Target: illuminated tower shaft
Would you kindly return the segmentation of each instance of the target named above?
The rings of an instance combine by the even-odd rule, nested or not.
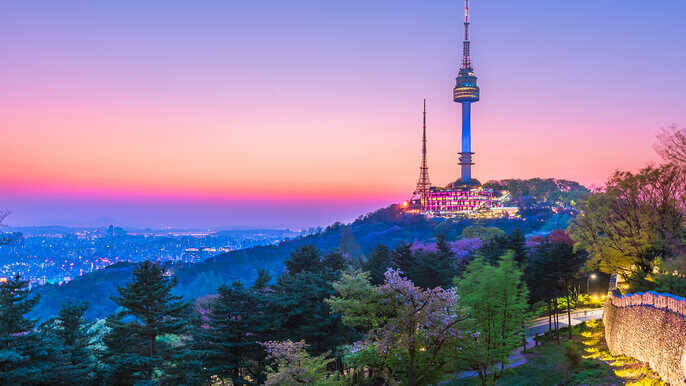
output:
[[[474,154],[471,150],[471,104],[478,101],[480,97],[480,91],[477,85],[477,78],[472,67],[470,51],[469,28],[469,9],[468,0],[465,0],[465,38],[463,44],[463,59],[454,90],[454,101],[462,104],[462,131],[461,150],[459,153],[459,157],[461,169],[461,183],[467,185],[471,185],[472,180],[471,176],[472,156]]]

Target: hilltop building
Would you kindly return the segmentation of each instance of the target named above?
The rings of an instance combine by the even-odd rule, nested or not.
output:
[[[471,104],[480,101],[480,91],[471,60],[469,32],[469,0],[465,0],[465,35],[463,43],[463,55],[462,62],[453,91],[453,100],[461,104],[462,112],[461,148],[459,153],[459,163],[461,171],[460,178],[445,187],[437,187],[431,186],[427,161],[426,112],[426,99],[424,105],[422,135],[422,158],[420,168],[420,174],[416,189],[407,205],[406,211],[412,213],[421,213],[429,216],[444,217],[472,217],[481,218],[504,217],[514,217],[518,215],[518,207],[506,207],[504,203],[510,195],[506,192],[497,196],[493,190],[481,186],[479,181],[472,178],[470,166],[474,165],[472,158],[474,154],[471,150]]]

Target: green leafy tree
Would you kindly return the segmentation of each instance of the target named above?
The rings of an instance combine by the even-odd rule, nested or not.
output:
[[[499,228],[495,227],[485,227],[481,225],[469,225],[462,230],[461,238],[478,238],[485,242],[493,239],[497,237],[501,237],[505,236],[505,232]]]
[[[372,284],[370,280],[370,272],[358,272],[351,273],[343,273],[340,279],[333,283],[336,294],[325,300],[331,308],[333,312],[340,312],[342,315],[342,320],[344,324],[355,328],[360,332],[365,334],[374,329],[380,327],[386,316],[395,314],[393,308],[385,304],[383,297]]]
[[[467,340],[459,356],[468,366],[479,374],[482,384],[495,384],[496,380],[502,375],[503,367],[512,351],[522,343],[526,325],[530,317],[527,300],[528,292],[526,286],[521,279],[523,274],[516,266],[511,252],[502,257],[497,266],[490,265],[482,258],[478,257],[468,265],[463,277],[456,282],[461,305],[467,314],[468,318],[463,330],[471,332],[471,338]]]
[[[210,305],[210,311],[208,315],[205,328],[198,329],[194,339],[194,350],[200,355],[202,359],[207,381],[218,379],[231,382],[233,385],[260,384],[264,383],[265,352],[259,342],[266,340],[272,327],[269,316],[266,312],[265,303],[256,293],[244,287],[240,282],[236,281],[230,286],[221,286],[218,290],[218,296]]]
[[[172,295],[171,291],[176,284],[176,278],[166,276],[164,268],[154,263],[147,261],[137,265],[133,275],[133,281],[123,287],[118,288],[119,295],[111,298],[122,309],[106,321],[110,331],[104,338],[107,349],[103,358],[109,367],[108,373],[110,382],[115,383],[122,382],[133,383],[139,381],[154,382],[172,357],[168,345],[164,341],[158,342],[158,338],[168,334],[181,334],[186,326],[185,314],[189,305],[182,301],[182,297]]]
[[[546,238],[541,244],[534,248],[527,265],[527,273],[526,277],[530,287],[535,289],[531,296],[537,300],[544,300],[552,307],[553,315],[557,316],[558,306],[557,297],[562,295],[565,299],[565,307],[567,312],[568,324],[571,324],[571,309],[574,303],[574,298],[573,294],[580,272],[586,261],[586,253],[581,250],[576,250],[568,242],[553,242]],[[568,329],[569,338],[571,339],[571,329]],[[557,336],[559,341],[559,332],[556,327]]]
[[[52,371],[57,360],[55,345],[45,343],[34,329],[36,321],[25,318],[25,314],[31,311],[39,301],[39,296],[30,297],[30,292],[27,281],[17,276],[6,281],[0,283],[0,385],[31,385],[52,384],[60,382]]]
[[[608,182],[604,192],[594,193],[580,204],[581,213],[570,226],[570,234],[579,247],[586,249],[590,255],[589,264],[607,273],[618,272],[627,276],[637,269],[649,274],[656,258],[668,259],[681,254],[685,235],[683,225],[686,220],[686,212],[683,199],[686,195],[686,175],[681,167],[671,164],[654,167],[646,167],[636,174],[618,171]]]

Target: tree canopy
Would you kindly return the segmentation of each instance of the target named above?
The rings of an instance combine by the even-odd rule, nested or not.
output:
[[[570,232],[578,247],[586,249],[590,254],[590,264],[596,265],[603,271],[608,273],[619,272],[629,273],[634,269],[649,271],[655,258],[669,258],[679,255],[683,247],[684,231],[683,225],[686,219],[684,200],[686,196],[686,176],[683,169],[672,164],[666,164],[660,166],[643,168],[639,173],[623,172],[616,172],[606,185],[605,191],[594,193],[580,203],[581,213],[570,226]]]

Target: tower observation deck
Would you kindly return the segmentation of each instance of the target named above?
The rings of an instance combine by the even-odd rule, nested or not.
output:
[[[461,150],[459,153],[459,164],[461,167],[461,177],[457,185],[468,187],[472,186],[479,185],[478,181],[472,179],[471,175],[472,157],[473,153],[471,150],[471,104],[480,100],[480,91],[471,61],[469,33],[469,0],[465,0],[465,35],[463,45],[463,54],[462,63],[456,81],[456,85],[453,92],[454,101],[458,103],[462,104],[462,121]]]

